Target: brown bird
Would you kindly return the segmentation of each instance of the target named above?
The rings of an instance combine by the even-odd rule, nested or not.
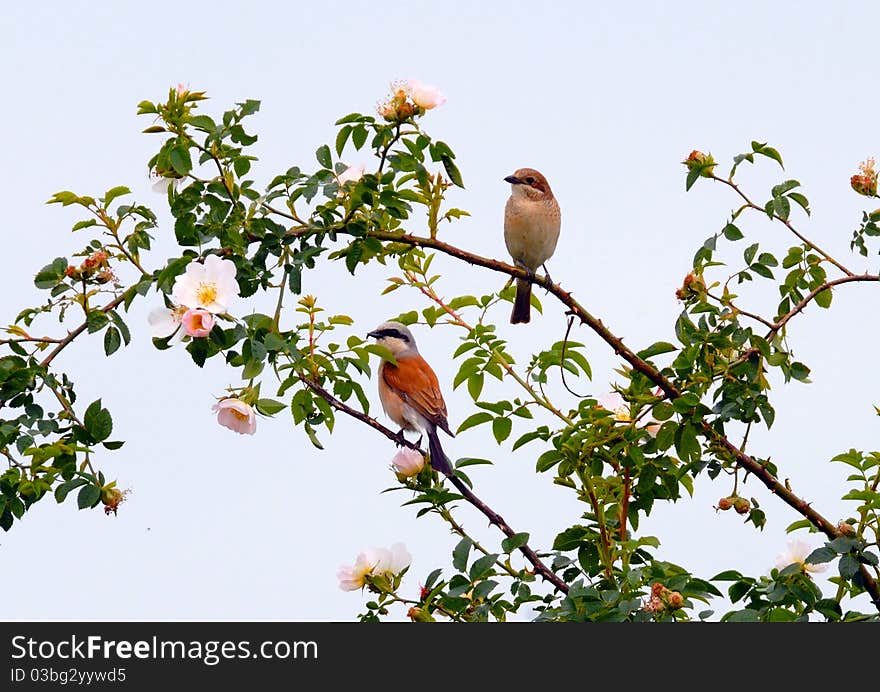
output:
[[[441,447],[437,432],[437,427],[454,437],[448,425],[446,405],[440,390],[436,374],[420,354],[410,330],[401,323],[390,321],[380,325],[367,335],[390,350],[397,362],[396,366],[384,360],[379,367],[378,389],[380,400],[385,413],[400,427],[400,437],[406,431],[424,432],[428,438],[431,467],[450,476],[453,472],[451,463]]]
[[[561,218],[560,208],[546,179],[540,172],[531,168],[521,168],[503,179],[511,184],[511,194],[505,206],[504,235],[507,248],[516,265],[525,268],[532,274],[552,256],[555,250],[560,232]],[[510,324],[530,322],[530,302],[532,283],[518,278],[516,293]]]

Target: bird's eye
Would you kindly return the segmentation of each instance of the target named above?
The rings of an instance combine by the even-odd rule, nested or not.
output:
[[[533,185],[536,182],[534,177],[528,176],[525,180],[529,185]]]

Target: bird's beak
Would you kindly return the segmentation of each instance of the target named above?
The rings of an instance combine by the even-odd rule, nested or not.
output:
[[[522,181],[514,175],[506,176],[503,180],[511,184],[522,184],[523,181]]]
[[[378,339],[380,335],[377,331],[372,331],[365,335],[369,338],[373,338]]]

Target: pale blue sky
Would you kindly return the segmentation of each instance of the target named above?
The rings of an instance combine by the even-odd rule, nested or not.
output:
[[[509,188],[501,178],[523,165],[544,171],[562,205],[564,227],[551,273],[633,347],[670,337],[679,305],[673,296],[700,242],[723,225],[736,201],[722,188],[701,183],[686,196],[681,160],[696,147],[725,162],[755,139],[771,142],[785,156],[786,174],[765,163],[741,177],[759,200],[783,174],[803,181],[815,214],[800,227],[820,245],[849,259],[848,242],[864,207],[847,183],[860,159],[880,152],[873,115],[879,110],[874,49],[880,11],[875,3],[637,3],[413,2],[400,3],[119,3],[54,2],[6,7],[0,37],[7,95],[0,122],[5,137],[0,182],[4,218],[0,308],[3,322],[43,297],[32,285],[33,273],[53,257],[80,249],[83,239],[68,233],[76,212],[42,204],[57,189],[96,195],[124,183],[163,220],[149,268],[176,250],[163,198],[150,192],[145,165],[160,140],[139,133],[150,122],[135,115],[137,101],[162,98],[178,81],[209,93],[204,112],[214,114],[249,97],[264,102],[251,126],[259,135],[255,176],[261,184],[295,163],[311,167],[316,146],[332,140],[334,119],[354,110],[369,112],[393,79],[413,77],[441,86],[449,101],[422,121],[426,130],[454,147],[468,189],[453,199],[474,216],[445,231],[445,238],[482,254],[505,257],[500,220]],[[135,343],[107,361],[97,340],[79,342],[57,363],[77,380],[82,402],[102,397],[126,446],[98,463],[132,493],[116,519],[46,499],[0,540],[0,590],[17,593],[0,616],[11,619],[349,619],[361,609],[363,597],[338,590],[334,571],[366,545],[404,541],[415,558],[405,587],[411,595],[432,568],[447,565],[455,539],[438,520],[416,519],[400,493],[379,494],[395,482],[388,468],[393,445],[342,418],[324,453],[316,453],[287,417],[260,421],[257,436],[242,438],[217,426],[209,407],[235,378],[216,361],[200,372],[180,349],[158,353],[150,344],[146,313],[159,300],[153,293],[130,314]],[[834,521],[845,516],[843,471],[826,461],[843,449],[877,447],[877,369],[865,366],[876,353],[877,324],[864,316],[877,287],[853,286],[839,290],[831,313],[812,309],[790,330],[797,355],[813,368],[814,385],[776,386],[777,422],[772,431],[754,431],[749,449],[774,459],[794,488]],[[694,501],[658,508],[640,530],[662,540],[660,555],[706,578],[731,567],[762,574],[785,547],[784,527],[798,517],[752,482],[746,487],[769,512],[763,534],[711,506],[730,488],[701,482]],[[512,454],[475,430],[445,444],[450,456],[490,456],[498,465],[473,470],[478,493],[539,548],[548,548],[555,533],[576,521],[583,507],[533,470],[537,446]],[[416,296],[400,291],[381,301],[382,271],[364,271],[353,281],[336,265],[306,277],[303,285],[329,309],[354,315],[359,335],[400,310],[422,306]],[[466,393],[451,390],[457,332],[416,327],[417,340],[440,376],[454,427],[473,411]],[[519,360],[563,335],[564,317],[548,300],[546,315],[528,328],[499,324]],[[492,291],[502,280],[438,258],[443,293]],[[617,364],[606,346],[582,330],[596,379],[587,391],[604,392]],[[788,246],[780,230],[756,218],[745,225],[772,249]],[[463,523],[481,537],[496,539],[481,517],[462,507]],[[854,258],[853,268],[877,270],[877,259]]]

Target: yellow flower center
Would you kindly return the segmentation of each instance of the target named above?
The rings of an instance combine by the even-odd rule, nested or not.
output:
[[[216,284],[210,283],[200,283],[196,291],[197,298],[202,305],[209,305],[214,302],[217,296],[217,289]]]
[[[234,408],[230,408],[232,415],[241,421],[247,421],[249,418],[248,414],[242,412]]]

